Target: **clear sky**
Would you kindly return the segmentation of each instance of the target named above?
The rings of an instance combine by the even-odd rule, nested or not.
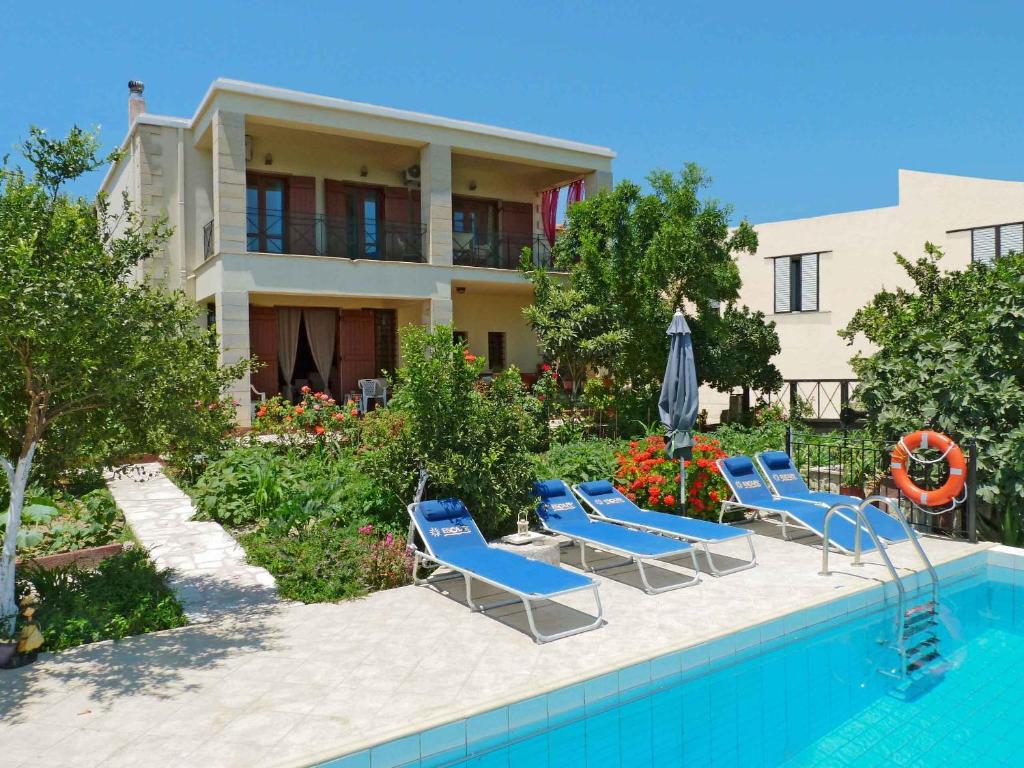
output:
[[[76,124],[102,126],[104,143],[114,147],[125,135],[128,79],[143,79],[150,112],[191,116],[212,78],[224,76],[532,131],[608,146],[616,150],[615,177],[641,180],[654,167],[677,169],[690,160],[707,167],[715,181],[713,195],[733,204],[737,215],[758,222],[894,204],[898,168],[1024,180],[1024,2],[845,2],[543,2],[311,2],[83,2],[5,3],[0,79],[5,99],[0,122],[0,151],[13,149],[33,122],[57,134]],[[94,176],[75,191],[91,194],[99,182]]]

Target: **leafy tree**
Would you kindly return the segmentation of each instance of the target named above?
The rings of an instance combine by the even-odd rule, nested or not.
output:
[[[770,391],[781,385],[781,376],[769,359],[780,350],[774,327],[762,313],[735,306],[741,282],[734,255],[757,250],[757,235],[746,221],[730,230],[731,207],[700,195],[710,182],[702,169],[690,163],[678,176],[659,170],[647,177],[653,191],[645,195],[635,183],[622,181],[612,190],[578,203],[568,211],[565,231],[554,246],[555,267],[568,273],[568,279],[556,279],[524,258],[523,269],[535,286],[535,303],[524,311],[538,337],[543,354],[571,370],[575,381],[585,369],[606,368],[620,390],[629,390],[642,399],[656,398],[669,346],[665,330],[676,307],[684,309],[693,333],[698,381],[724,389],[742,385]]]
[[[965,271],[941,271],[942,250],[926,242],[924,255],[913,262],[896,253],[895,257],[910,278],[913,288],[880,291],[867,305],[858,310],[840,335],[851,343],[860,334],[876,348],[874,352],[855,356],[850,363],[861,381],[857,394],[868,414],[870,424],[889,437],[922,428],[932,428],[961,440],[972,437],[978,444],[979,497],[990,504],[993,517],[989,522],[1011,544],[1020,541],[1020,502],[1024,489],[1024,257],[1018,254],[999,258],[993,265],[971,264]]]
[[[14,566],[29,474],[49,474],[101,464],[128,452],[203,449],[231,423],[233,408],[221,399],[225,385],[244,371],[244,364],[228,369],[218,368],[215,338],[200,326],[195,305],[182,293],[168,293],[136,277],[140,263],[160,248],[169,231],[162,221],[146,225],[125,201],[116,214],[103,196],[93,204],[62,193],[63,184],[114,159],[100,155],[96,136],[76,128],[64,139],[49,139],[42,130],[33,128],[22,150],[34,169],[32,174],[6,164],[0,169],[0,463],[6,476],[9,497],[0,562],[0,621],[11,627],[16,613]]]

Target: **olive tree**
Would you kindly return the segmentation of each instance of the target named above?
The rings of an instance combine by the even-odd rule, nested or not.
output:
[[[232,410],[222,397],[227,383],[241,374],[245,364],[230,369],[218,367],[215,337],[198,323],[196,306],[183,294],[168,292],[140,277],[139,265],[161,247],[169,232],[163,221],[145,222],[124,199],[116,209],[102,196],[93,203],[64,193],[64,184],[111,161],[115,156],[101,156],[95,135],[76,128],[64,139],[52,139],[34,127],[22,148],[30,167],[24,170],[5,161],[0,170],[0,462],[6,478],[8,500],[0,565],[0,629],[11,631],[17,609],[15,599],[15,559],[29,477],[107,463],[118,455],[174,449],[200,450],[205,440],[218,437],[230,423]]]

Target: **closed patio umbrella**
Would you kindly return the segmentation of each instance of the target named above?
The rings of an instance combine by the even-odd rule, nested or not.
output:
[[[661,421],[666,429],[666,451],[670,457],[680,461],[680,504],[685,508],[686,489],[685,460],[694,442],[692,431],[698,414],[698,394],[691,333],[682,311],[677,309],[667,330],[670,341],[669,354],[659,401],[659,413]]]

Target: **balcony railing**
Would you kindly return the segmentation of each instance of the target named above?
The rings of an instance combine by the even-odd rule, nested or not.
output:
[[[388,222],[350,219],[325,215],[265,210],[247,213],[247,251],[252,252],[274,253],[407,262],[422,262],[425,227]]]
[[[453,232],[453,262],[457,265],[506,269],[519,269],[522,248],[531,248],[533,265],[550,268],[552,263],[551,250],[545,237],[541,236],[499,233],[484,234],[463,232]]]

